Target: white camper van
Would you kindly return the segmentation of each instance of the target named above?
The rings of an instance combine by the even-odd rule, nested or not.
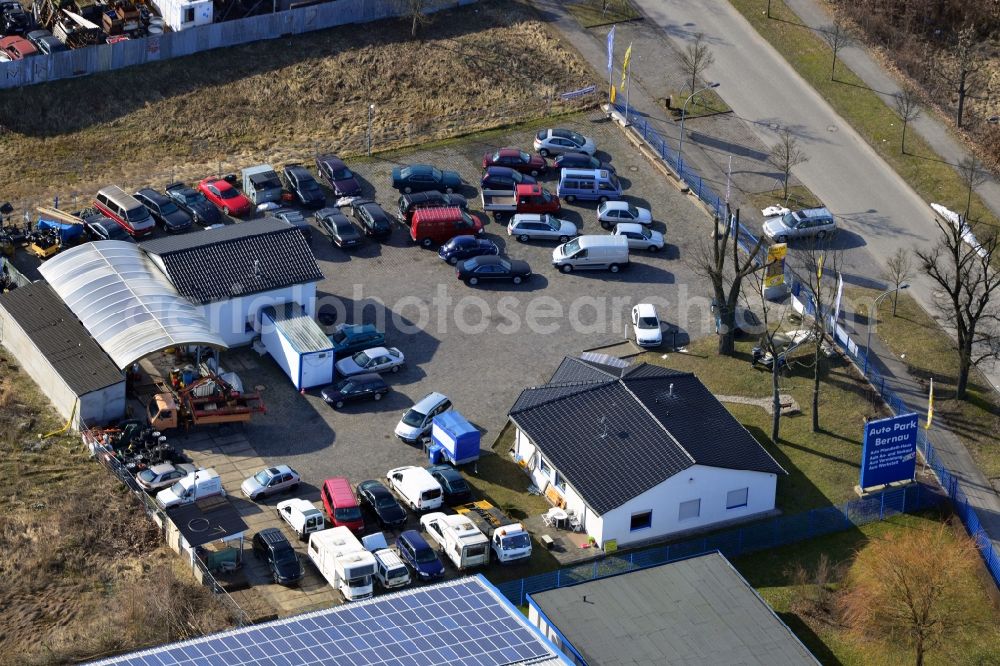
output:
[[[441,548],[444,553],[459,570],[489,564],[489,540],[466,515],[448,515],[438,512],[423,515],[419,521],[423,529]]]
[[[340,526],[312,533],[309,542],[308,555],[321,574],[332,586],[340,591],[346,601],[354,601],[371,597],[373,593],[373,577],[375,573],[375,557],[365,549],[348,527]]]

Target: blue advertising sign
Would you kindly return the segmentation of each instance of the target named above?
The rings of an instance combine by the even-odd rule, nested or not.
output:
[[[866,423],[864,435],[860,477],[860,487],[865,488],[913,479],[915,471],[918,424],[918,414],[912,413]]]

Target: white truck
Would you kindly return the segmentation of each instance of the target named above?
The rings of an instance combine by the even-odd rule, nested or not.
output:
[[[310,502],[301,498],[293,498],[279,502],[276,506],[277,513],[295,532],[300,539],[306,539],[311,533],[323,530],[325,526],[325,519],[321,511]]]
[[[362,537],[362,542],[367,550],[373,554],[376,562],[375,577],[383,588],[387,590],[408,585],[412,582],[410,571],[395,551],[389,548],[386,538],[382,532],[377,532]]]
[[[524,561],[531,557],[532,549],[530,535],[520,523],[514,521],[499,509],[484,500],[455,507],[458,513],[468,518],[489,538],[492,551],[500,563],[510,563]]]
[[[370,598],[373,593],[373,580],[376,565],[374,556],[364,548],[362,544],[345,525],[312,533],[309,540],[308,555],[323,577],[335,588],[340,591],[346,601],[353,601]]]
[[[462,515],[449,515],[439,512],[424,515],[420,519],[420,523],[424,530],[441,548],[444,553],[459,570],[486,565],[489,561],[490,543],[486,536],[479,530],[469,517]]]
[[[214,469],[202,469],[191,473],[181,479],[171,486],[157,493],[156,498],[157,503],[164,509],[193,502],[207,497],[225,495],[219,475]]]

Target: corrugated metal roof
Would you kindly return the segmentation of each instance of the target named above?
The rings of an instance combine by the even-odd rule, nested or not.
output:
[[[24,331],[74,393],[81,396],[124,381],[123,374],[49,285],[43,282],[37,282],[0,296],[0,305]]]
[[[316,322],[296,303],[288,303],[281,306],[264,308],[264,312],[272,318],[276,327],[299,354],[333,350],[333,344]]]
[[[99,241],[81,245],[60,253],[41,266],[40,272],[92,336],[122,370],[147,355],[169,347],[199,344],[227,348],[225,341],[210,329],[208,322],[197,308],[178,293],[167,278],[135,244],[119,241]]]

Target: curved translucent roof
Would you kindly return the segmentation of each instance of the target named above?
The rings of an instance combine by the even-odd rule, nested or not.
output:
[[[62,252],[44,263],[38,270],[117,365],[123,369],[147,355],[168,347],[198,344],[226,348],[225,342],[211,330],[207,320],[195,306],[179,294],[166,277],[134,243],[120,241],[100,241],[84,244]]]

